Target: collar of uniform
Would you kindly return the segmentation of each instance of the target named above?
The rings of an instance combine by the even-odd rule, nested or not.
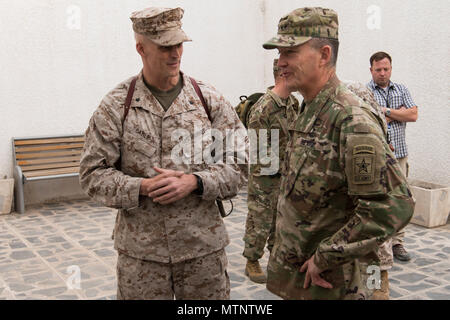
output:
[[[143,72],[141,71],[137,77],[136,87],[131,105],[131,108],[141,108],[147,110],[156,115],[160,117],[164,116],[165,112],[164,110],[157,100],[152,94],[145,84],[143,77]]]
[[[316,120],[321,111],[327,102],[332,96],[336,94],[340,82],[336,75],[333,75],[329,80],[314,99],[310,102],[306,103],[305,111],[298,115],[297,120],[290,126],[289,130],[293,130],[306,133],[310,132],[313,127]]]
[[[275,87],[272,86],[267,89],[267,94],[273,99],[275,103],[278,108],[285,107],[286,105],[284,101],[276,94],[271,90]]]
[[[199,102],[201,105],[200,99],[196,95],[195,91],[190,81],[190,78],[180,72],[184,80],[183,87],[181,92],[167,111],[164,110],[158,101],[144,83],[143,72],[141,71],[138,76],[135,93],[134,93],[131,107],[145,109],[162,118],[173,116],[177,114],[187,112],[196,109]],[[197,104],[194,101],[198,102]]]
[[[271,89],[275,88],[272,86],[267,89],[267,93],[275,102],[277,106],[277,107],[282,108],[280,107],[285,107],[287,108],[292,106],[295,104],[295,100],[294,100],[292,95],[288,95],[290,96],[286,99],[283,99],[273,92],[273,90]]]
[[[298,101],[291,93],[288,98],[288,108],[292,108],[295,112],[298,112],[299,107],[298,105]]]
[[[170,117],[174,115],[191,111],[203,106],[202,105],[201,100],[197,95],[189,77],[182,72],[179,72],[183,78],[183,87],[180,93],[173,103],[167,111],[164,116],[164,118]]]

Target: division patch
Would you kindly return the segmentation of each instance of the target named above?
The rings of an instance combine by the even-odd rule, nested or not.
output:
[[[374,166],[375,150],[374,146],[368,145],[356,145],[353,149],[353,184],[372,184],[374,181]]]

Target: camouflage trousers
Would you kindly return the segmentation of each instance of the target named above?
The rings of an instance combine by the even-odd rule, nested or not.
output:
[[[250,198],[248,202],[249,209],[246,222],[245,233],[243,240],[244,240],[245,246],[243,256],[252,261],[258,260],[263,256],[266,243],[269,251],[271,251],[275,242],[275,231],[276,215],[277,211],[276,208],[269,208],[253,203]]]
[[[248,211],[245,229],[245,234],[243,239],[245,244],[243,255],[249,260],[254,261],[258,260],[264,255],[264,248],[267,242],[267,248],[271,251],[275,242],[275,235],[277,208],[278,199],[280,187],[280,175],[266,176],[261,176],[251,172],[248,181],[248,200],[247,198]]]
[[[391,238],[386,241],[379,247],[378,254],[381,262],[380,264],[380,268],[382,271],[392,269],[394,261],[392,247],[398,244],[403,244],[405,235],[404,229],[401,229]],[[400,166],[405,175],[408,176],[409,166],[407,162],[407,157],[398,159]]]
[[[368,282],[369,276],[367,272],[368,263],[360,263],[357,259],[346,264],[325,271],[321,273],[322,278],[333,285],[333,289],[326,289],[319,286],[310,285],[308,289],[303,289],[305,280],[306,272],[300,272],[301,267],[305,261],[293,263],[286,261],[284,254],[279,254],[276,245],[269,259],[267,270],[267,289],[274,294],[286,300],[368,300],[373,293],[373,289],[369,289]]]
[[[169,264],[142,260],[131,257],[119,252],[117,264],[117,281],[118,285],[117,294],[117,300],[230,300],[230,281],[226,270],[228,261],[224,249],[214,253],[198,258],[173,264]]]
[[[393,266],[394,261],[393,260],[392,242],[392,238],[391,238],[386,241],[380,246],[379,245],[378,251],[377,253],[380,260],[380,267],[381,271],[390,270]]]

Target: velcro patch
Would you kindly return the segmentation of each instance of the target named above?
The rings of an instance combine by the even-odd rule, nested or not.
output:
[[[372,184],[374,181],[375,163],[374,162],[375,154],[375,150],[374,146],[368,145],[357,145],[353,147],[353,183],[358,185],[365,184]]]
[[[357,133],[369,133],[370,131],[368,126],[364,124],[357,124],[354,128],[354,132]]]

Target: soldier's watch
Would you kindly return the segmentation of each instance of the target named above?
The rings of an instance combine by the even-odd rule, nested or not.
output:
[[[196,175],[193,175],[196,177],[197,181],[197,188],[193,193],[197,195],[203,195],[204,190],[203,186],[203,182],[201,178],[202,177],[200,177]]]
[[[385,114],[387,114],[385,115],[389,117],[391,114],[391,109],[390,108],[386,108]]]

